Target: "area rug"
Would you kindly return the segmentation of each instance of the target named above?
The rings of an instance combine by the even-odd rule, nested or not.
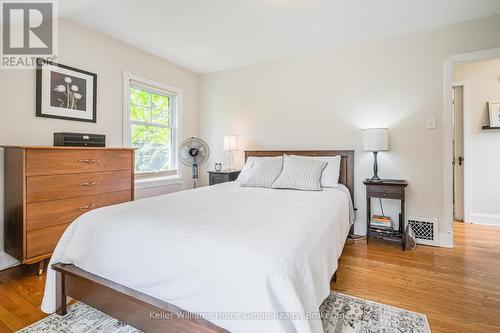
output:
[[[366,300],[336,292],[332,292],[328,298],[323,302],[320,308],[322,319],[323,328],[325,333],[431,333],[426,316],[422,314],[383,304]]]
[[[431,333],[425,315],[382,304],[361,299],[336,292],[332,292],[320,307],[323,327],[325,333]],[[30,326],[17,332],[19,333],[32,333],[36,332],[55,333],[140,333],[140,331],[83,303],[78,302],[68,307],[66,316],[60,316],[53,314]]]

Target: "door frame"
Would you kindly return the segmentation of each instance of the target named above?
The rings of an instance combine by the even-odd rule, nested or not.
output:
[[[471,223],[470,218],[471,196],[470,197],[471,189],[471,171],[471,140],[471,95],[470,82],[465,80],[466,81],[459,81],[453,82],[453,88],[458,87],[462,87],[463,95],[463,99],[462,103],[463,109],[463,126],[462,130],[463,140],[463,155],[464,159],[463,170],[463,206],[464,210],[463,215],[463,223]]]
[[[440,246],[447,247],[453,247],[454,242],[453,235],[453,173],[450,167],[453,157],[453,125],[452,121],[453,111],[452,97],[453,77],[453,66],[459,64],[464,64],[491,60],[500,59],[500,47],[455,55],[448,58],[444,61],[443,101],[443,136],[442,143],[443,153],[442,158],[443,190],[443,232],[440,232],[439,239]]]

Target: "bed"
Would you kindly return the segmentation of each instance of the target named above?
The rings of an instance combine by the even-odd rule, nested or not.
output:
[[[353,221],[352,211],[354,151],[246,151],[244,156],[276,156],[286,154],[313,156],[328,156],[341,155],[340,182],[339,188],[327,188],[320,192],[250,188],[243,188],[232,182],[140,200],[95,210],[84,215],[71,224],[56,247],[49,267],[42,306],[44,312],[66,314],[67,296],[79,300],[146,332],[323,332],[318,315],[319,306],[329,293],[329,282],[337,267],[337,263]]]

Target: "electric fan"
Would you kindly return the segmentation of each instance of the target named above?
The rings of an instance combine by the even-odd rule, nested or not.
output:
[[[178,156],[182,164],[192,167],[192,171],[193,185],[196,189],[196,182],[198,178],[198,167],[206,163],[210,155],[210,150],[207,143],[201,139],[196,137],[192,137],[185,140],[181,145],[179,149]]]

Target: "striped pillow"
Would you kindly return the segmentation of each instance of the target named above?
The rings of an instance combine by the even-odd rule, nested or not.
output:
[[[289,155],[294,158],[310,159],[319,160],[325,162],[327,162],[327,166],[325,168],[322,173],[321,182],[322,187],[338,187],[338,183],[340,174],[341,158],[342,157],[338,155],[334,156],[311,156]]]
[[[256,160],[265,159],[273,159],[282,160],[282,156],[264,157],[259,157],[252,156],[248,157],[246,162],[243,167],[237,179],[238,182],[243,182],[248,178],[251,173],[251,171],[253,164]]]
[[[253,163],[250,173],[247,178],[242,181],[240,185],[244,187],[260,187],[271,188],[272,184],[281,173],[282,165],[282,158],[276,159],[265,158],[267,159],[256,159]]]
[[[327,166],[327,162],[311,159],[294,158],[286,155],[284,155],[283,168],[282,172],[272,185],[272,188],[283,189],[291,189],[311,191],[322,191],[321,182],[321,177],[323,169]]]

